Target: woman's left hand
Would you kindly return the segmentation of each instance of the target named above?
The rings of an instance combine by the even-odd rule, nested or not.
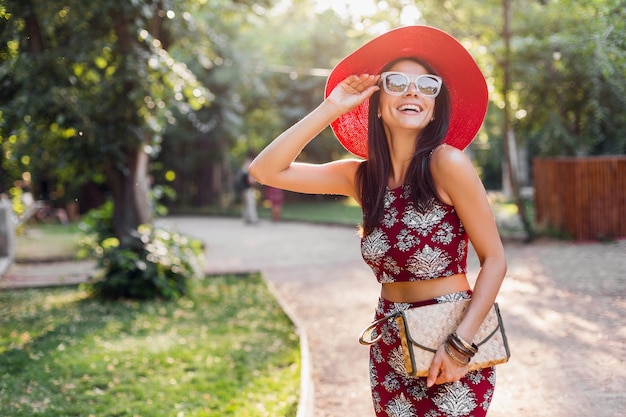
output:
[[[467,365],[463,366],[455,361],[447,354],[443,345],[442,345],[436,353],[431,364],[427,378],[427,385],[429,388],[436,384],[441,384],[458,381],[466,375],[469,369]]]

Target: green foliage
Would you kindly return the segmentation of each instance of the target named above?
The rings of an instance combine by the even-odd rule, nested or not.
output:
[[[109,201],[99,209],[91,211],[81,222],[81,228],[87,236],[81,240],[82,246],[80,256],[93,256],[97,259],[100,272],[91,282],[90,287],[95,296],[108,299],[130,298],[135,299],[150,299],[155,298],[174,299],[188,293],[191,281],[202,275],[203,245],[200,241],[186,237],[176,232],[149,225],[142,225],[130,234],[130,239],[124,246],[112,233],[112,218],[113,206]]]
[[[168,168],[175,171],[179,200],[175,203],[183,206],[220,204],[226,194],[232,190],[233,174],[240,166],[249,150],[258,151],[282,131],[301,118],[322,100],[325,78],[310,69],[331,67],[350,46],[345,34],[350,29],[333,14],[316,15],[311,3],[302,2],[287,12],[279,13],[258,3],[251,8],[239,3],[216,14],[214,2],[192,4],[188,23],[197,31],[176,33],[177,42],[170,49],[171,54],[190,68],[216,97],[210,106],[193,113],[182,110],[176,113],[177,123],[167,127],[158,160],[161,168],[155,175],[156,183],[164,183],[164,174]],[[342,148],[327,130],[322,140],[313,142],[306,150],[306,158],[317,161],[327,160],[329,154],[340,155]],[[276,40],[276,33],[280,33],[280,41]],[[206,169],[209,163],[213,170]]]
[[[14,186],[9,189],[9,195],[14,213],[16,214],[19,219],[22,215],[26,212],[27,208],[23,201],[24,191],[21,187]]]
[[[46,174],[75,198],[75,188],[88,179],[100,184],[120,178],[110,174],[132,172],[132,153],[139,149],[158,159],[150,171],[156,185],[175,186],[180,206],[223,204],[231,189],[232,175],[249,149],[258,150],[317,105],[323,96],[324,73],[358,45],[380,31],[410,22],[438,26],[459,38],[477,60],[489,82],[491,103],[485,126],[476,144],[476,153],[489,185],[500,186],[503,93],[502,88],[502,0],[390,0],[379,3],[375,15],[349,19],[328,10],[319,13],[310,0],[292,0],[293,7],[274,8],[278,0],[181,0],[120,2],[115,0],[53,2],[42,0],[4,0],[0,9],[0,147],[4,157],[0,163],[0,189],[5,190],[25,171],[32,171],[34,181]],[[512,2],[511,120],[521,147],[528,148],[529,159],[537,155],[576,155],[619,154],[626,153],[626,32],[623,0],[521,0]],[[302,158],[315,163],[346,155],[328,129],[305,148]],[[419,17],[409,22],[402,13],[412,8],[420,11]]]
[[[626,27],[624,23],[626,15],[623,2],[607,1],[582,2],[562,0],[525,9],[516,1],[517,26],[515,35],[513,77],[515,81],[513,97],[517,118],[517,131],[526,138],[533,155],[544,155],[579,156],[626,153],[626,53]]]
[[[91,210],[86,214],[82,218],[79,226],[86,236],[94,238],[98,240],[103,240],[114,236],[113,229],[113,204],[111,200],[107,200],[103,205],[96,209]]]
[[[0,31],[0,62],[0,140],[5,157],[0,169],[8,174],[0,176],[2,181],[30,171],[35,187],[43,177],[68,192],[71,200],[77,198],[80,185],[90,181],[108,186],[117,207],[115,211],[115,229],[119,234],[149,220],[148,207],[141,197],[145,190],[126,179],[148,175],[146,158],[139,157],[145,153],[152,157],[158,154],[165,126],[177,122],[172,113],[181,107],[193,112],[208,106],[214,97],[185,65],[175,60],[168,52],[172,39],[170,35],[173,27],[184,20],[176,18],[178,12],[184,9],[184,3],[175,0],[118,2],[113,0],[90,2],[75,0],[62,2],[6,0],[4,30]]]
[[[169,302],[156,301],[103,303],[90,297],[90,293],[73,287],[0,292],[0,415],[15,417],[97,416],[102,417],[236,416],[295,416],[299,389],[299,345],[293,326],[258,275],[209,277],[200,281],[192,296]]]

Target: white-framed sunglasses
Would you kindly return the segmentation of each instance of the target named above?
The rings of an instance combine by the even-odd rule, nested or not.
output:
[[[411,75],[400,72],[390,71],[381,73],[381,80],[384,91],[391,95],[399,96],[405,94],[408,90],[412,81],[415,85],[418,93],[424,97],[431,98],[437,97],[441,90],[442,80],[439,76],[429,74]]]

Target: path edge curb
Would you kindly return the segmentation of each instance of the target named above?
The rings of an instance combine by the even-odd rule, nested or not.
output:
[[[262,272],[260,272],[261,277],[276,300],[280,307],[294,325],[300,341],[301,368],[300,377],[300,392],[296,417],[314,417],[314,405],[315,401],[314,394],[314,385],[312,377],[312,366],[308,340],[305,328],[301,321],[281,295],[274,284],[265,278]]]

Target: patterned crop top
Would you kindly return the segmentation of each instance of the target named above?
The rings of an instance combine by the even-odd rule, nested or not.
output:
[[[416,209],[410,199],[409,187],[406,185],[392,190],[388,189],[384,199],[384,212],[382,221],[369,235],[361,239],[361,250],[363,259],[372,269],[380,283],[385,283],[427,280],[466,272],[468,237],[454,207],[433,199],[430,208],[420,206]]]

